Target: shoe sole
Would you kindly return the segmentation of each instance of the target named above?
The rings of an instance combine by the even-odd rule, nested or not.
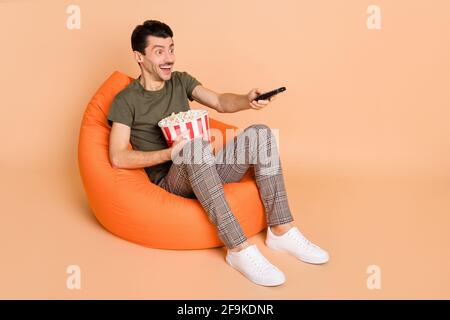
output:
[[[226,262],[234,269],[240,273],[252,282],[258,285],[262,286],[273,287],[282,285],[286,281],[284,281],[280,283],[269,284],[261,282],[252,278],[248,275],[243,272],[236,267],[230,262],[227,256],[226,258]]]
[[[266,242],[265,245],[271,249],[281,252],[287,253],[294,256],[294,257],[303,262],[311,264],[318,265],[326,264],[329,260],[329,257],[328,259],[324,261],[311,259],[297,256],[284,249],[282,249],[272,246]]]

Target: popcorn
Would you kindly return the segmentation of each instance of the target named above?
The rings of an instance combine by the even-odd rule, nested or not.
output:
[[[160,127],[165,126],[171,126],[185,122],[191,121],[204,115],[208,112],[204,110],[190,110],[188,111],[176,113],[172,112],[173,113],[169,116],[161,120],[158,124]]]
[[[210,141],[209,126],[209,121],[208,112],[205,110],[190,110],[185,112],[174,113],[158,122],[158,126],[160,127],[169,146],[170,147],[173,143],[175,139],[185,131],[189,132],[189,138],[203,137],[202,136]]]

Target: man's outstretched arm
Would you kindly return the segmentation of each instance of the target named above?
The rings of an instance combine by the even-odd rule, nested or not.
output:
[[[194,100],[221,113],[232,113],[248,109],[254,109],[258,110],[268,105],[273,99],[255,101],[254,99],[263,92],[256,88],[246,94],[222,93],[217,93],[200,85],[197,85],[192,92],[192,96]]]

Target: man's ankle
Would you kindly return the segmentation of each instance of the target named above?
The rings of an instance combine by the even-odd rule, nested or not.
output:
[[[275,225],[270,227],[270,229],[274,235],[279,236],[283,235],[284,234],[288,231],[293,227],[293,224],[291,223],[284,223],[286,224]]]
[[[250,246],[251,244],[247,241],[246,241],[242,243],[237,246],[227,250],[230,250],[228,251],[234,252],[238,252]]]

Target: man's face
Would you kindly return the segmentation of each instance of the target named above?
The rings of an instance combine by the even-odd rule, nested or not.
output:
[[[171,37],[165,38],[156,37],[152,36],[148,36],[147,41],[147,46],[145,49],[145,55],[139,54],[141,61],[136,57],[141,64],[144,69],[153,76],[154,80],[170,80],[173,69],[173,66],[175,62],[174,45],[173,39]]]

